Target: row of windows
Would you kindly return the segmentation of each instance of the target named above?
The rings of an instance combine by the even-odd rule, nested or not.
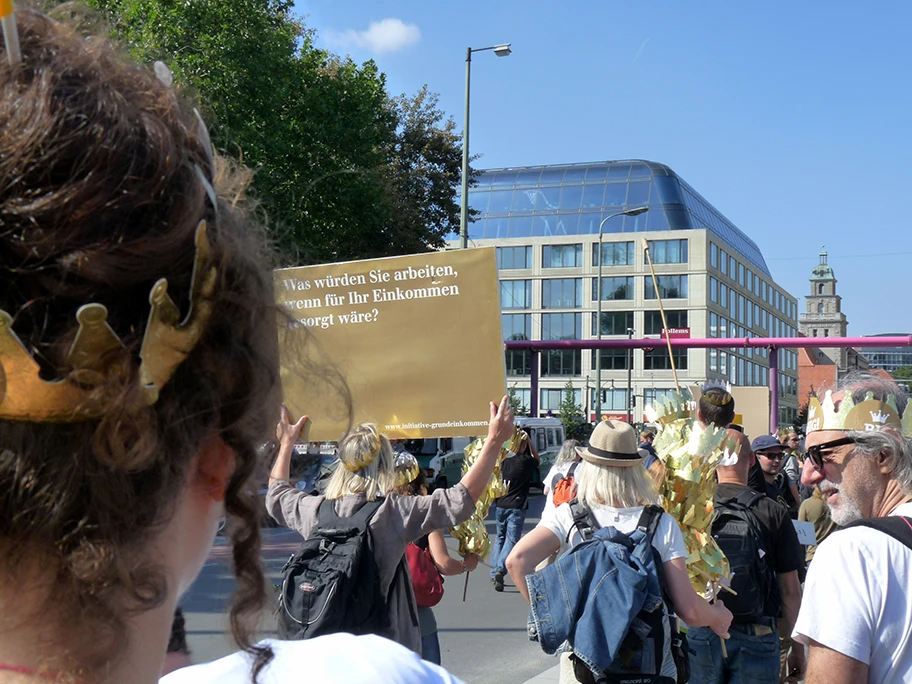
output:
[[[531,185],[526,188],[506,185],[480,186],[470,189],[468,200],[470,208],[482,214],[501,214],[505,213],[570,211],[582,209],[600,209],[606,207],[641,206],[647,204],[660,205],[666,203],[680,203],[680,196],[675,179],[667,177],[616,182],[595,181],[583,184],[579,182],[560,185]]]
[[[729,313],[731,317],[749,329],[759,329],[770,332],[771,336],[778,337],[794,337],[797,333],[797,329],[789,323],[779,318],[748,298],[711,276],[709,282],[709,291],[710,301],[717,304]]]
[[[539,371],[541,376],[582,376],[582,350],[546,350],[540,352],[540,367]],[[525,376],[531,374],[531,350],[506,350],[505,355],[506,372],[508,376]],[[643,370],[672,370],[667,348],[660,346],[650,350],[643,350]],[[611,350],[602,350],[602,368],[606,370],[620,370],[628,368],[630,355],[628,350]],[[673,349],[675,369],[686,370],[688,366],[688,349]],[[590,357],[590,370],[596,370],[596,357],[593,353]]]
[[[583,266],[583,243],[562,245],[546,245],[542,247],[542,268],[579,268]],[[688,263],[688,243],[687,239],[649,241],[650,254],[654,264],[669,264]],[[533,268],[532,246],[512,246],[510,247],[497,247],[497,265],[499,270],[512,270],[529,269]],[[603,266],[635,265],[634,241],[602,243],[601,251]],[[592,267],[599,267],[599,251],[597,243],[592,245]]]
[[[731,255],[714,243],[710,241],[710,265],[732,280],[752,293],[785,316],[794,320],[797,316],[797,304],[789,300],[785,295],[761,278],[749,268],[740,263]]]
[[[607,180],[626,181],[629,177],[647,179],[653,177],[653,171],[644,163],[621,164],[613,163],[604,165],[578,165],[563,167],[534,168],[515,170],[505,170],[483,173],[478,177],[477,187],[482,188],[492,185],[504,186],[543,185],[552,185],[564,182],[571,183],[588,182],[603,183]]]
[[[626,335],[628,330],[634,327],[634,315],[632,311],[601,312],[601,332],[602,336],[619,335]],[[664,327],[660,311],[644,311],[644,334],[661,334]],[[665,314],[669,328],[688,328],[688,310],[666,310]],[[592,336],[597,336],[598,332],[596,320],[597,314],[593,313],[592,318]],[[518,316],[530,316],[530,314],[512,314]]]
[[[604,213],[561,213],[532,215],[528,214],[482,218],[468,224],[469,236],[472,240],[561,236],[572,235],[598,235],[601,222],[605,217]],[[614,216],[603,227],[603,234],[635,233],[648,231],[691,230],[693,226],[685,208],[672,205],[652,207],[649,212],[635,216]],[[446,239],[457,239],[452,234]]]
[[[542,309],[583,308],[582,278],[542,279]],[[501,309],[533,309],[532,296],[532,280],[501,280]],[[635,276],[622,276],[620,277],[605,277],[601,279],[601,301],[634,300]],[[660,275],[656,277],[659,293],[663,299],[688,299],[688,275]],[[644,276],[644,300],[657,300],[655,284],[651,276]],[[598,301],[599,293],[599,282],[597,278],[592,278],[591,301]]]

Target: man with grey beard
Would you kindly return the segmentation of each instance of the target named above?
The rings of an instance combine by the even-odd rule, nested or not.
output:
[[[908,579],[912,574],[912,414],[907,393],[897,384],[866,373],[849,374],[836,389],[811,399],[802,480],[805,485],[817,485],[825,496],[835,523],[848,528],[831,535],[818,547],[806,581],[804,598],[792,638],[809,646],[806,684],[897,684],[910,681],[912,670],[912,592]]]

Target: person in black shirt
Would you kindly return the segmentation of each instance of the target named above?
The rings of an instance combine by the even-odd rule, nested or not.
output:
[[[491,577],[495,591],[502,592],[504,588],[504,577],[506,573],[506,560],[516,542],[521,539],[533,473],[539,462],[539,455],[527,432],[523,432],[524,436],[519,447],[519,452],[503,461],[501,470],[504,481],[508,486],[508,493],[494,501],[495,507],[496,533],[491,556]]]
[[[783,647],[788,650],[790,634],[798,614],[801,598],[801,588],[797,570],[804,567],[804,551],[797,538],[797,534],[785,508],[769,497],[759,497],[750,509],[759,523],[762,535],[763,557],[757,561],[765,563],[775,575],[777,590],[767,595],[763,615],[750,624],[732,622],[729,632],[731,638],[726,641],[727,657],[723,656],[719,638],[710,630],[701,627],[689,629],[688,641],[695,654],[691,659],[693,683],[731,681],[757,681],[778,682],[780,678],[780,633],[783,637]],[[718,466],[715,502],[731,499],[750,489],[747,485],[748,473],[755,460],[747,436],[729,429],[730,440],[737,444],[738,462],[729,466]],[[804,649],[797,648],[792,651],[788,661],[792,672],[804,672]]]
[[[797,519],[798,511],[798,503],[789,485],[788,478],[782,470],[785,448],[776,438],[770,435],[762,435],[754,440],[751,447],[758,463],[764,479],[763,488],[756,490],[766,493],[768,497],[777,501],[787,509],[792,519]]]

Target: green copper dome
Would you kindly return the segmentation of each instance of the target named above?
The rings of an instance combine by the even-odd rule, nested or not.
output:
[[[811,281],[835,280],[834,272],[827,262],[827,253],[824,247],[822,248],[820,254],[820,263],[814,267],[811,277]]]

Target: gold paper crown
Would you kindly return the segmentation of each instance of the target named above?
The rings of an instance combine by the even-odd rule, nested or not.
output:
[[[897,406],[895,397],[889,394],[886,401],[875,400],[872,392],[868,392],[864,400],[856,405],[850,393],[846,393],[837,411],[832,396],[832,391],[828,390],[825,394],[823,404],[815,396],[810,399],[806,433],[823,430],[868,431],[889,427],[901,432],[906,438],[912,438],[912,402],[908,403],[902,417]]]
[[[13,317],[0,309],[0,420],[42,423],[74,423],[101,417],[106,407],[92,396],[91,390],[101,385],[112,370],[120,370],[119,362],[110,362],[110,354],[125,347],[107,322],[107,309],[99,303],[90,303],[79,308],[76,315],[79,327],[66,357],[66,363],[70,371],[65,379],[45,382],[40,376],[40,368],[12,329]],[[204,220],[198,224],[195,235],[196,253],[192,277],[189,312],[181,322],[179,310],[167,293],[168,283],[164,278],[157,281],[150,292],[151,309],[141,348],[139,373],[143,399],[148,406],[156,403],[160,391],[171,378],[179,364],[187,357],[197,343],[211,313],[211,296],[214,290],[217,272],[214,267],[207,268],[211,251]]]

